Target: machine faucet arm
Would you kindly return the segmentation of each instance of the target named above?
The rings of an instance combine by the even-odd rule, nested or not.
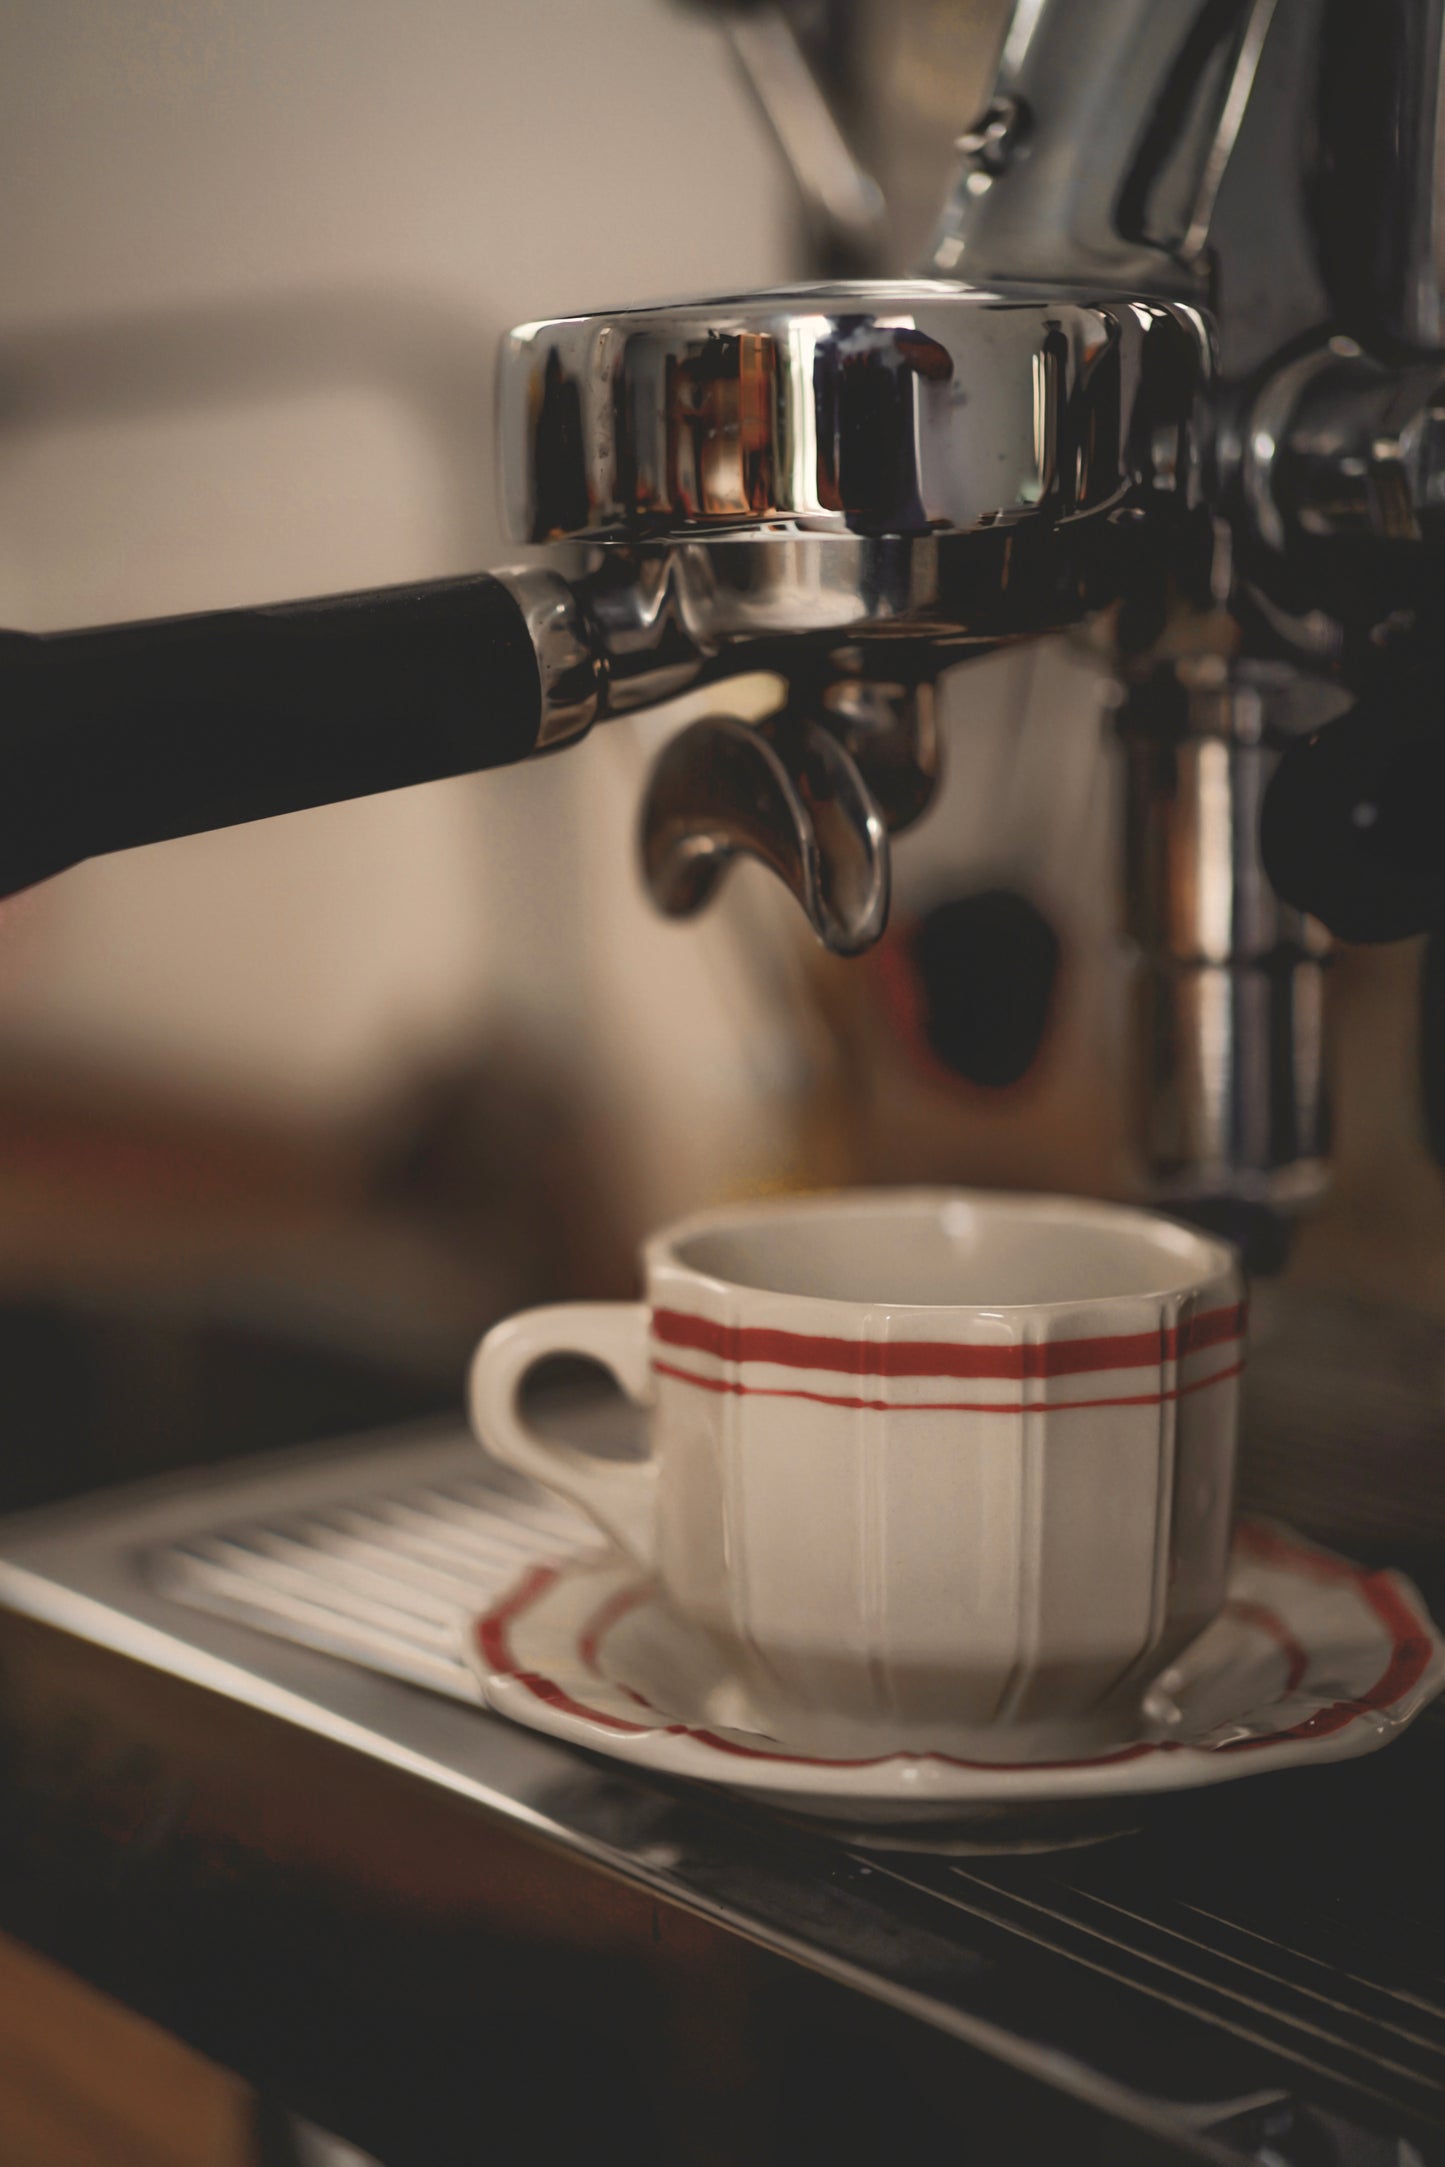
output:
[[[955,277],[1111,286],[1161,294],[1197,295],[1214,199],[1243,117],[1276,0],[1102,0],[1083,8],[1072,0],[1017,0],[1007,25],[992,103],[958,144],[964,157],[934,244],[932,267]]]

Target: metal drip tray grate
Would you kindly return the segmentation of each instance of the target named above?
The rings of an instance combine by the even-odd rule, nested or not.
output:
[[[1150,2022],[1145,2003],[1189,2010],[1235,2042],[1268,2049],[1303,2080],[1342,2082],[1377,2111],[1403,2110],[1438,2128],[1445,2122],[1445,1987],[1439,1960],[1440,1883],[1408,1814],[1401,1816],[1400,1857],[1391,1864],[1362,1850],[1354,1877],[1341,1859],[1340,1830],[1321,1841],[1306,1801],[1284,1789],[1258,1802],[1232,1797],[1212,1826],[1199,1806],[1138,1830],[1128,1844],[1032,1862],[962,1865],[924,1860],[876,1862],[878,1872],[965,1915],[973,1931],[1015,1939],[1041,1957],[1063,1958],[1078,1972],[1138,1997],[1138,2045],[1147,2062]],[[1342,2156],[1371,2160],[1388,2156],[1367,2150]]]
[[[481,1478],[357,1492],[354,1476],[333,1500],[292,1512],[245,1520],[159,1548],[149,1555],[150,1576],[160,1591],[175,1600],[470,1703],[480,1702],[480,1688],[461,1648],[468,1623],[532,1563],[598,1541],[592,1526],[564,1506],[509,1495]]]

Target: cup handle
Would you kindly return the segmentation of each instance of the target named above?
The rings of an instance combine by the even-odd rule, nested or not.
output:
[[[481,1342],[471,1368],[469,1394],[470,1419],[479,1438],[498,1460],[579,1506],[609,1536],[648,1570],[655,1562],[656,1458],[632,1461],[608,1460],[539,1434],[520,1413],[520,1392],[529,1371],[549,1354],[572,1353],[590,1357],[609,1369],[629,1398],[642,1408],[652,1403],[648,1305],[606,1302],[554,1305],[522,1313],[495,1326]]]

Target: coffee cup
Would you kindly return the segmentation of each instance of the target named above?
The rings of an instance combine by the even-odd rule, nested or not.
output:
[[[1238,1263],[1228,1246],[1151,1213],[1080,1200],[939,1189],[855,1192],[744,1204],[685,1220],[644,1246],[645,1301],[569,1304],[529,1311],[491,1330],[473,1362],[470,1408],[478,1435],[496,1457],[574,1503],[658,1582],[680,1630],[709,1634],[734,1670],[761,1730],[847,1751],[938,1751],[1017,1761],[1100,1751],[1137,1735],[1148,1686],[1218,1611],[1225,1594],[1245,1313]],[[520,1404],[528,1372],[561,1352],[595,1358],[646,1413],[647,1457],[608,1460],[540,1433]]]

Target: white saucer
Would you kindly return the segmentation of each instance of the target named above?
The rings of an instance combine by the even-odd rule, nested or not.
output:
[[[1151,1691],[1144,1734],[1092,1759],[1020,1763],[963,1760],[940,1752],[882,1752],[869,1758],[824,1758],[750,1725],[741,1692],[709,1639],[675,1618],[652,1581],[614,1553],[580,1556],[532,1568],[474,1624],[468,1642],[490,1708],[535,1729],[667,1776],[699,1779],[798,1813],[879,1827],[935,1822],[1002,1807],[1105,1800],[1183,1789],[1361,1755],[1389,1743],[1445,1684],[1445,1647],[1416,1589],[1396,1573],[1365,1571],[1273,1525],[1245,1522],[1236,1532],[1226,1609]]]

